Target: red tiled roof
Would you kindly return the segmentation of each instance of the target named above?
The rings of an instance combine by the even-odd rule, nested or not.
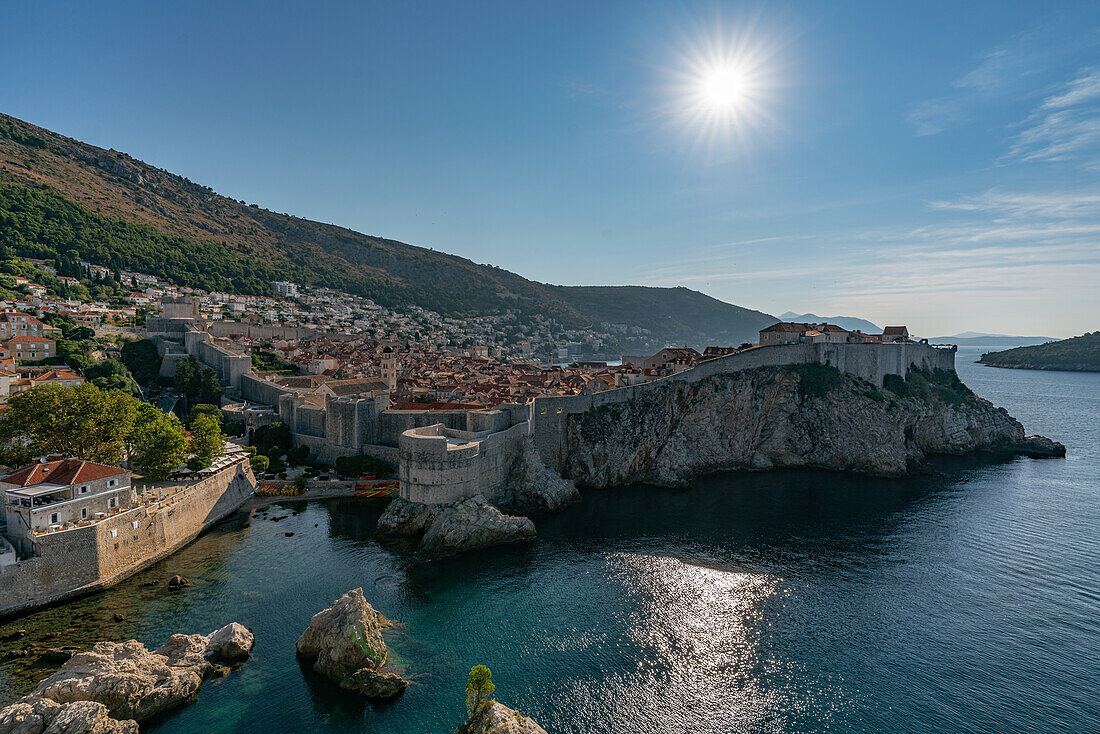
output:
[[[36,378],[36,381],[63,380],[78,380],[82,379],[81,375],[75,373],[69,370],[52,370]]]
[[[9,342],[34,342],[38,343],[45,342],[52,342],[55,340],[44,337],[26,335],[22,336],[18,336],[8,340]]]
[[[63,460],[32,464],[22,468],[4,477],[1,481],[23,487],[44,483],[70,485],[79,482],[93,481],[126,473],[126,470],[116,467],[78,459],[61,459]]]

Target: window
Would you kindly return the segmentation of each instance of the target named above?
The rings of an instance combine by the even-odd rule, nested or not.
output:
[[[113,487],[117,484],[117,480],[115,479],[112,479],[108,480],[107,485],[109,487]]]
[[[50,524],[58,524],[60,519],[59,513],[51,513],[49,520]]]
[[[116,498],[112,498],[108,500],[108,508],[111,509],[116,508],[118,505],[118,499]]]
[[[87,494],[90,490],[90,486],[88,485],[83,485],[79,487],[79,494],[84,495],[82,494]]]
[[[110,531],[110,535],[112,538],[117,537],[118,533],[118,529],[113,529]]]
[[[87,519],[88,515],[88,511],[89,512],[87,508],[81,508],[81,518],[82,520]]]

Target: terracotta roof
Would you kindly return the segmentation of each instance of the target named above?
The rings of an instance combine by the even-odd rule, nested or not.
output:
[[[812,327],[810,324],[791,322],[779,322],[760,331],[765,332],[802,332]]]
[[[119,475],[126,474],[126,470],[116,467],[78,459],[61,459],[63,460],[32,464],[22,468],[4,477],[0,481],[24,487],[45,483],[65,485],[96,480]]]
[[[38,336],[23,335],[25,336],[18,336],[8,340],[9,343],[14,342],[34,342],[38,343],[45,342],[52,342],[55,340],[44,337]]]
[[[36,381],[61,380],[78,380],[83,379],[80,375],[70,370],[52,370],[36,378]]]

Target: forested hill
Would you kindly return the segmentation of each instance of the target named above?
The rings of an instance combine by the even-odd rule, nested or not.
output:
[[[505,270],[436,251],[280,213],[219,195],[209,188],[144,163],[122,153],[85,144],[0,113],[0,243],[13,247],[17,255],[49,259],[74,249],[80,258],[115,269],[126,268],[153,274],[175,284],[250,294],[268,294],[271,280],[290,280],[306,285],[331,287],[366,296],[385,306],[419,305],[452,316],[487,314],[511,309],[529,316],[540,314],[555,318],[569,327],[617,325],[612,331],[649,330],[654,341],[695,343],[745,341],[776,319],[765,314],[733,306],[683,288],[556,287],[535,282]]]
[[[993,366],[1026,369],[1074,371],[1100,371],[1100,330],[1068,339],[1032,346],[1020,347],[997,352],[984,353],[978,362]]]

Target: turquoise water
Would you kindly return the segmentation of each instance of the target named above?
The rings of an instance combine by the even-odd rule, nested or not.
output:
[[[959,350],[959,375],[980,394],[1007,408],[1029,428],[1067,443],[1067,460],[944,461],[936,475],[900,480],[799,472],[715,475],[679,491],[640,487],[589,493],[584,503],[558,516],[539,518],[540,541],[536,545],[418,566],[375,541],[374,526],[381,508],[356,501],[280,505],[263,512],[248,529],[223,526],[159,566],[102,595],[3,624],[0,636],[22,627],[31,641],[56,632],[71,641],[131,637],[159,645],[171,631],[207,631],[235,619],[255,629],[255,657],[227,679],[206,682],[196,703],[155,723],[157,733],[303,730],[323,732],[446,732],[462,722],[465,674],[477,662],[491,667],[499,699],[538,719],[549,731],[574,733],[875,731],[1100,732],[1100,374],[998,370],[970,364],[980,350]],[[406,625],[389,635],[394,659],[415,682],[398,702],[377,708],[345,694],[298,666],[293,643],[314,613],[357,585],[380,611]],[[0,664],[0,699],[9,700],[50,669],[24,667],[17,661]],[[190,576],[195,586],[170,596],[142,584],[176,573]]]

